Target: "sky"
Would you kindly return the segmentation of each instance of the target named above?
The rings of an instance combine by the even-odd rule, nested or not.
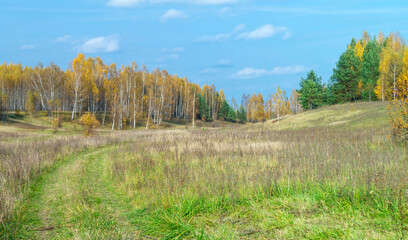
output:
[[[382,31],[387,35],[391,32],[399,31],[402,36],[408,36],[408,5],[405,1],[347,0],[342,1],[282,0],[72,0],[68,1],[30,0],[17,0],[9,1],[1,0],[0,5],[0,62],[18,62],[24,65],[34,66],[40,62],[47,65],[52,61],[65,70],[71,61],[79,52],[91,57],[100,56],[106,64],[114,63],[127,65],[134,61],[140,66],[144,63],[149,71],[159,68],[181,77],[186,77],[192,82],[200,84],[215,84],[217,90],[222,89],[229,99],[233,97],[240,103],[243,94],[262,93],[264,98],[275,91],[279,85],[289,95],[292,89],[298,89],[300,79],[313,69],[325,82],[329,80],[337,60],[352,38],[360,38],[364,30],[373,36]]]

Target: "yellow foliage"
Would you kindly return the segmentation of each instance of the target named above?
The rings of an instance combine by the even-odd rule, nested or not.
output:
[[[261,93],[259,93],[256,97],[256,104],[255,119],[258,121],[263,121],[265,119],[265,115],[264,102],[263,97]]]
[[[358,83],[357,88],[356,94],[357,96],[361,96],[361,95],[363,88],[363,83],[361,79]]]
[[[407,48],[404,52],[402,64],[403,64],[402,70],[397,80],[397,85],[396,83],[397,88],[396,92],[397,96],[396,95],[397,99],[402,100],[407,98],[408,96],[408,50]]]
[[[376,95],[377,99],[382,100],[383,100],[382,97],[382,81],[383,81],[380,77],[377,81],[377,85],[374,90],[374,91]]]
[[[63,121],[61,117],[56,117],[58,118],[54,118],[54,121],[53,119],[52,123],[54,129],[60,128],[62,127],[62,123]]]
[[[367,31],[364,31],[361,39],[362,42],[365,49],[366,44],[369,42],[371,38]]]
[[[380,80],[379,84],[381,84],[381,98],[378,99],[394,100],[394,80],[396,81],[399,76],[400,72],[399,70],[401,66],[403,57],[403,52],[401,46],[401,39],[391,33],[390,36],[387,40],[387,46],[382,50],[381,55],[381,59],[379,68],[380,74]],[[396,89],[396,93],[399,91]]]
[[[380,31],[377,37],[377,43],[380,44],[384,44],[382,43],[386,40],[385,39],[384,35],[382,31]]]
[[[96,119],[95,114],[88,113],[83,115],[82,116],[79,121],[83,124],[84,130],[84,134],[85,136],[89,136],[92,130],[96,129],[100,126],[100,122]]]
[[[404,99],[406,100],[397,100],[391,101],[387,107],[387,111],[391,128],[392,137],[396,140],[400,141],[404,141],[408,140],[408,100]]]
[[[365,46],[364,45],[361,41],[358,41],[354,48],[354,51],[356,55],[359,59],[361,62],[363,59],[363,55]]]

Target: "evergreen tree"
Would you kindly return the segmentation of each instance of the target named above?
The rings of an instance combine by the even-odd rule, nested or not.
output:
[[[369,100],[367,101],[376,100],[376,96],[374,90],[376,86],[376,83],[379,78],[380,54],[380,48],[374,39],[368,42],[364,50],[363,56],[363,60],[361,69],[362,87],[362,91],[361,96],[363,100]]]
[[[224,100],[221,107],[219,112],[218,115],[219,119],[224,119],[222,120],[228,121],[235,122],[237,118],[237,115],[234,109],[230,106],[226,100]]]
[[[227,119],[226,119],[227,121],[236,122],[237,116],[235,110],[231,107],[229,107],[228,116],[227,114]]]
[[[299,95],[299,99],[301,103],[303,109],[307,110],[316,108],[324,103],[325,99],[325,96],[322,83],[321,82],[321,77],[318,77],[312,69],[307,75],[306,79],[301,78],[300,87],[302,87],[298,91]]]
[[[333,99],[334,103],[345,102],[356,100],[356,96],[361,66],[361,62],[354,52],[354,48],[356,44],[355,40],[353,39],[345,52],[340,56],[339,60],[336,65],[336,68],[333,69],[333,74],[331,78],[332,84],[332,89]]]
[[[240,108],[237,113],[237,118],[241,123],[245,123],[247,122],[247,118],[245,110],[243,106],[241,104]]]
[[[211,118],[209,114],[209,107],[206,101],[204,96],[198,95],[199,109],[198,113],[198,117],[204,121],[208,121],[212,119]]]
[[[224,100],[219,111],[218,115],[219,119],[223,119],[226,120],[229,112],[230,107],[227,101],[224,98]]]

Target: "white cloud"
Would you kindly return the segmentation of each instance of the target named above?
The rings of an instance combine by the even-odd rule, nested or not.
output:
[[[220,42],[225,41],[229,39],[233,36],[237,36],[236,39],[258,39],[267,38],[272,36],[276,34],[283,34],[282,39],[287,39],[292,36],[292,32],[286,27],[275,27],[271,24],[265,25],[251,32],[244,32],[240,34],[238,33],[247,27],[243,24],[238,24],[231,33],[221,33],[216,35],[210,36],[203,36],[195,40],[195,42],[205,43],[212,42]]]
[[[33,45],[24,45],[19,48],[22,50],[31,50],[35,48],[35,46]]]
[[[270,24],[261,27],[251,32],[245,32],[239,35],[237,39],[260,39],[272,37],[274,35],[282,33],[284,34],[283,37],[285,39],[289,38],[291,35],[290,30],[286,27],[276,27]]]
[[[298,66],[279,66],[272,69],[268,74],[271,75],[287,75],[301,73],[306,71],[307,69],[306,67],[301,65],[296,65]]]
[[[233,33],[236,33],[244,29],[245,28],[245,24],[241,24],[237,25],[233,31]]]
[[[221,42],[227,40],[231,37],[231,34],[226,33],[222,33],[214,36],[203,36],[195,40],[197,42],[205,43],[210,42]]]
[[[162,52],[177,53],[184,52],[185,49],[180,47],[177,47],[173,48],[164,48],[163,47]]]
[[[267,74],[267,71],[264,69],[256,69],[247,67],[239,71],[232,76],[235,78],[244,78],[242,79],[249,78],[256,78]]]
[[[237,0],[110,0],[107,4],[108,6],[117,7],[133,7],[143,3],[153,4],[164,3],[184,3],[200,5],[218,5],[229,4],[237,2]]]
[[[162,21],[166,21],[172,19],[184,19],[188,18],[188,15],[182,11],[174,9],[170,9],[161,17]]]
[[[113,36],[99,37],[98,37],[90,39],[83,44],[79,49],[79,50],[84,52],[86,53],[107,52],[113,52],[119,50],[119,43],[118,36],[116,35],[111,35]]]
[[[71,38],[72,40],[72,36],[70,35],[64,35],[66,36],[62,36],[56,39],[55,42],[68,42]]]
[[[170,60],[178,60],[179,58],[179,54],[169,54],[171,55],[167,55],[156,59],[157,62],[164,62]]]
[[[301,73],[307,70],[307,68],[301,65],[296,65],[298,66],[280,66],[276,67],[271,70],[262,69],[258,69],[247,67],[241,70],[234,74],[233,73],[233,78],[242,79],[247,79],[258,78],[263,76],[272,75],[287,75]]]
[[[289,31],[285,32],[285,33],[282,38],[285,39],[289,39],[292,35],[293,33]]]
[[[231,15],[232,11],[230,7],[226,7],[219,9],[217,12],[218,15],[220,16]]]

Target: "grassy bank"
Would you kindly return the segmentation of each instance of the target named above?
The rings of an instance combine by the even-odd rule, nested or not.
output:
[[[145,134],[140,141],[118,150],[111,155],[110,164],[112,178],[123,195],[130,199],[137,211],[134,216],[135,223],[143,234],[154,237],[169,239],[181,237],[187,238],[231,239],[242,238],[316,239],[333,238],[399,239],[406,235],[408,221],[407,214],[407,148],[387,140],[388,132],[385,128],[368,127],[357,128],[353,126],[348,129],[319,126],[294,130],[270,130],[268,125],[247,132],[241,129],[180,131],[157,132]]]
[[[193,129],[177,124],[176,129],[141,131],[122,131],[109,134],[103,131],[97,136],[87,139],[75,134],[47,135],[40,143],[34,144],[35,137],[16,131],[5,132],[2,142],[0,171],[4,179],[1,192],[3,217],[3,228],[10,238],[69,239],[73,238],[148,239],[373,239],[404,239],[408,233],[408,166],[406,146],[389,140],[389,131],[383,103],[355,103],[328,107],[291,116],[277,123],[267,122],[259,124],[231,125],[224,128],[204,127]],[[43,130],[36,130],[35,135]]]

